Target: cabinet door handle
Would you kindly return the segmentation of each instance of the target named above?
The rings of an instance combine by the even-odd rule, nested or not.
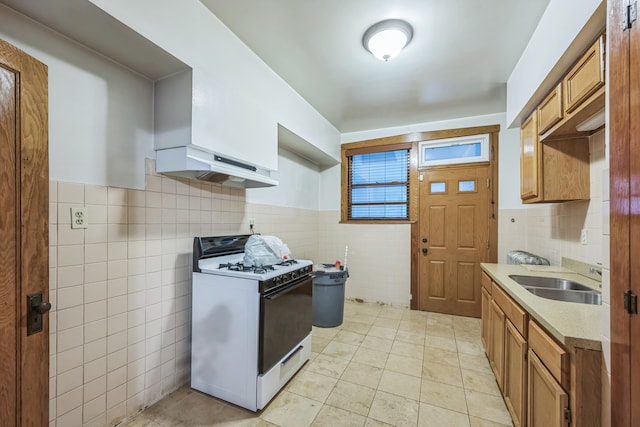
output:
[[[422,252],[423,254],[427,254],[428,253],[428,249],[426,248],[422,248]]]

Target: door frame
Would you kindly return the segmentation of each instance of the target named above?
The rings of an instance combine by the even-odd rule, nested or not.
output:
[[[16,205],[14,209],[16,233],[11,250],[15,250],[15,262],[16,276],[13,281],[15,285],[15,302],[9,307],[14,310],[15,342],[1,344],[14,347],[16,356],[15,377],[9,380],[15,392],[15,404],[5,402],[7,407],[0,407],[0,414],[14,412],[16,416],[8,416],[22,426],[43,426],[49,423],[49,315],[42,315],[42,331],[27,336],[27,311],[28,295],[42,292],[42,301],[49,301],[49,223],[48,90],[48,70],[46,65],[0,38],[0,59],[4,68],[13,72],[16,77],[15,90],[15,134],[9,136],[15,144],[14,173]]]
[[[630,71],[638,64],[640,52],[640,22],[634,22],[629,30],[624,28],[629,0],[610,0],[608,4],[607,36],[609,47],[607,54],[609,77],[607,84],[610,109],[606,124],[609,132],[610,204],[610,348],[610,425],[618,427],[629,427],[638,423],[640,410],[636,404],[640,390],[638,370],[633,362],[640,352],[638,345],[640,341],[640,319],[638,314],[629,314],[624,307],[624,292],[629,290],[640,296],[640,266],[634,259],[640,252],[637,236],[640,228],[640,215],[633,201],[640,187],[637,176],[640,166],[632,153],[637,152],[640,142],[637,99],[640,86],[637,75]],[[606,372],[602,380],[607,380]]]
[[[486,134],[490,134],[490,146],[489,167],[490,185],[489,230],[488,238],[490,243],[489,252],[489,258],[486,262],[497,262],[498,236],[498,137],[501,125],[482,126],[423,132],[416,134],[417,138],[414,143],[414,149],[417,153],[418,141],[424,141]],[[419,267],[420,243],[419,239],[420,229],[419,219],[411,224],[411,294],[410,309],[418,310],[419,294]],[[451,166],[438,166],[430,168],[457,168],[461,165],[453,165]],[[419,196],[417,191],[415,203],[419,206]],[[419,172],[428,169],[423,167]]]

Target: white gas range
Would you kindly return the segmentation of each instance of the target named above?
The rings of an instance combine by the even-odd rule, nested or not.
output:
[[[194,242],[192,308],[192,346],[191,387],[211,395],[254,411],[262,409],[309,358],[311,350],[312,301],[312,262],[308,260],[284,260],[281,264],[266,266],[243,266],[244,246],[250,235],[229,236],[195,237]]]

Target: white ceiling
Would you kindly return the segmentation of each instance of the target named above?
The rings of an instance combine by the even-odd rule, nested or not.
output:
[[[505,111],[506,82],[550,0],[233,0],[201,0],[224,24],[340,131],[347,132],[487,114]],[[367,28],[378,21],[392,18],[405,19],[415,28],[413,40],[398,57],[386,63],[376,59],[362,47],[362,37]]]

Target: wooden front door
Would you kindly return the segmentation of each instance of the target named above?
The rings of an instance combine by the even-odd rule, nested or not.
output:
[[[489,187],[490,169],[489,165],[462,167],[448,167],[421,172],[419,231],[418,241],[419,253],[419,309],[451,314],[480,317],[481,311],[481,262],[489,262],[489,219],[490,191]]]
[[[0,423],[4,426],[44,426],[48,424],[49,332],[48,316],[43,314],[42,332],[27,335],[27,296],[42,293],[42,302],[49,302],[48,288],[49,274],[48,249],[48,103],[47,70],[46,66],[0,39]],[[46,304],[40,307],[44,312]]]
[[[630,427],[640,425],[640,369],[637,363],[640,358],[640,315],[632,309],[633,304],[626,304],[624,300],[631,301],[640,294],[640,264],[637,259],[640,254],[640,206],[638,200],[640,190],[640,21],[632,22],[637,0],[609,0],[607,4],[609,49],[607,53],[609,70],[608,91],[610,109],[608,119],[610,155],[610,283],[611,353],[611,427]]]

